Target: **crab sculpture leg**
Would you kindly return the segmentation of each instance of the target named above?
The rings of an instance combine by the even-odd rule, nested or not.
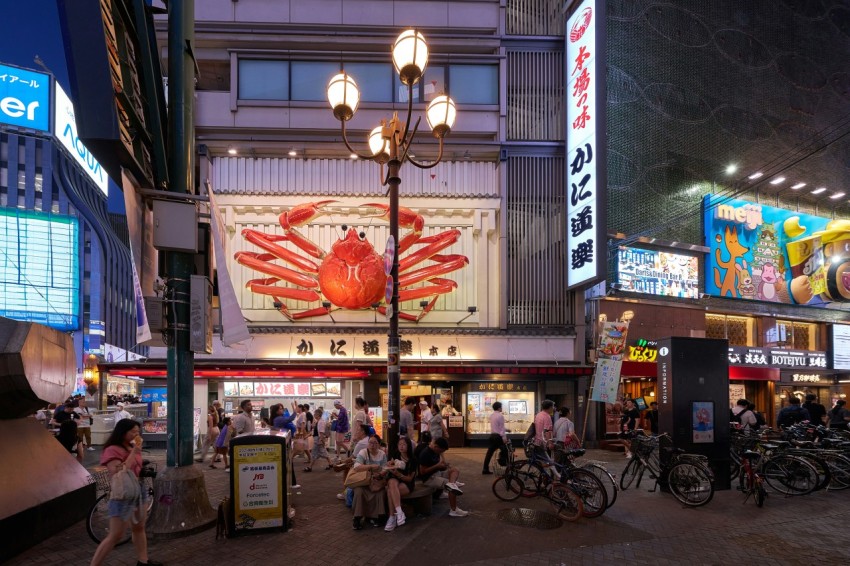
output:
[[[457,282],[436,276],[444,275],[465,267],[469,263],[467,257],[459,254],[445,255],[438,253],[457,242],[461,234],[459,230],[449,230],[427,237],[421,237],[424,226],[424,218],[407,207],[399,207],[399,227],[410,230],[401,240],[398,247],[399,261],[399,302],[431,297],[428,303],[417,316],[401,311],[398,317],[416,322],[432,310],[439,296],[450,292],[457,288]],[[381,212],[371,215],[388,220],[389,214],[389,206],[381,204],[371,203],[363,206],[375,209]],[[422,247],[401,259],[401,254],[415,244],[426,244]],[[434,264],[410,271],[415,265],[430,259]],[[426,280],[430,285],[413,288],[408,287]],[[385,315],[385,306],[378,309]]]
[[[325,256],[325,251],[300,233],[297,228],[326,213],[325,209],[328,204],[338,201],[326,200],[296,206],[279,216],[279,222],[285,231],[283,235],[268,234],[252,229],[243,229],[242,234],[246,240],[262,249],[266,253],[238,252],[233,257],[239,264],[269,276],[264,278],[250,280],[245,285],[253,292],[272,296],[275,300],[275,307],[290,320],[322,315],[329,313],[330,308],[320,307],[297,313],[290,313],[284,300],[317,301],[322,298],[318,291],[319,284],[317,276],[319,265],[308,257],[305,257],[283,247],[279,242],[290,242],[309,256],[321,261]],[[298,268],[300,271],[274,263],[275,260],[281,260]],[[293,288],[277,285],[282,280],[297,286]]]

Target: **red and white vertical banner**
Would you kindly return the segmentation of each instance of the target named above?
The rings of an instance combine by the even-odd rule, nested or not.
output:
[[[605,278],[607,245],[605,130],[605,35],[604,0],[584,0],[576,3],[568,19],[566,29],[566,133],[567,242],[568,248],[567,271],[567,287],[570,289],[595,283]]]

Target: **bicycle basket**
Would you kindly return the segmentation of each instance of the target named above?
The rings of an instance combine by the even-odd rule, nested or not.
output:
[[[652,455],[655,450],[658,443],[656,438],[644,436],[636,436],[632,441],[632,450],[636,452],[641,456],[646,458]]]
[[[110,490],[110,485],[108,469],[102,465],[91,469],[90,472],[91,476],[97,485],[97,491],[101,491],[105,492]]]

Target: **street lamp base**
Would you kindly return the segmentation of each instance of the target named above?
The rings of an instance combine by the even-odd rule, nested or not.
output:
[[[168,467],[158,473],[154,484],[155,497],[149,529],[152,538],[165,539],[185,536],[211,528],[216,524],[217,514],[210,504],[203,472],[196,466],[184,466],[182,467]]]

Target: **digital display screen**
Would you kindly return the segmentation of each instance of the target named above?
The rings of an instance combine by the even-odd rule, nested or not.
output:
[[[521,401],[509,401],[509,414],[527,414],[527,402],[523,400]]]
[[[618,252],[618,281],[622,290],[664,296],[688,298],[699,298],[699,272],[697,257],[657,251],[631,248],[620,248]]]
[[[0,208],[0,315],[17,320],[39,323],[64,331],[78,329],[80,325],[80,283],[78,261],[78,223],[76,218],[23,210]]]
[[[833,369],[842,370],[846,370],[850,369],[850,325],[833,324],[832,329],[832,341]]]

